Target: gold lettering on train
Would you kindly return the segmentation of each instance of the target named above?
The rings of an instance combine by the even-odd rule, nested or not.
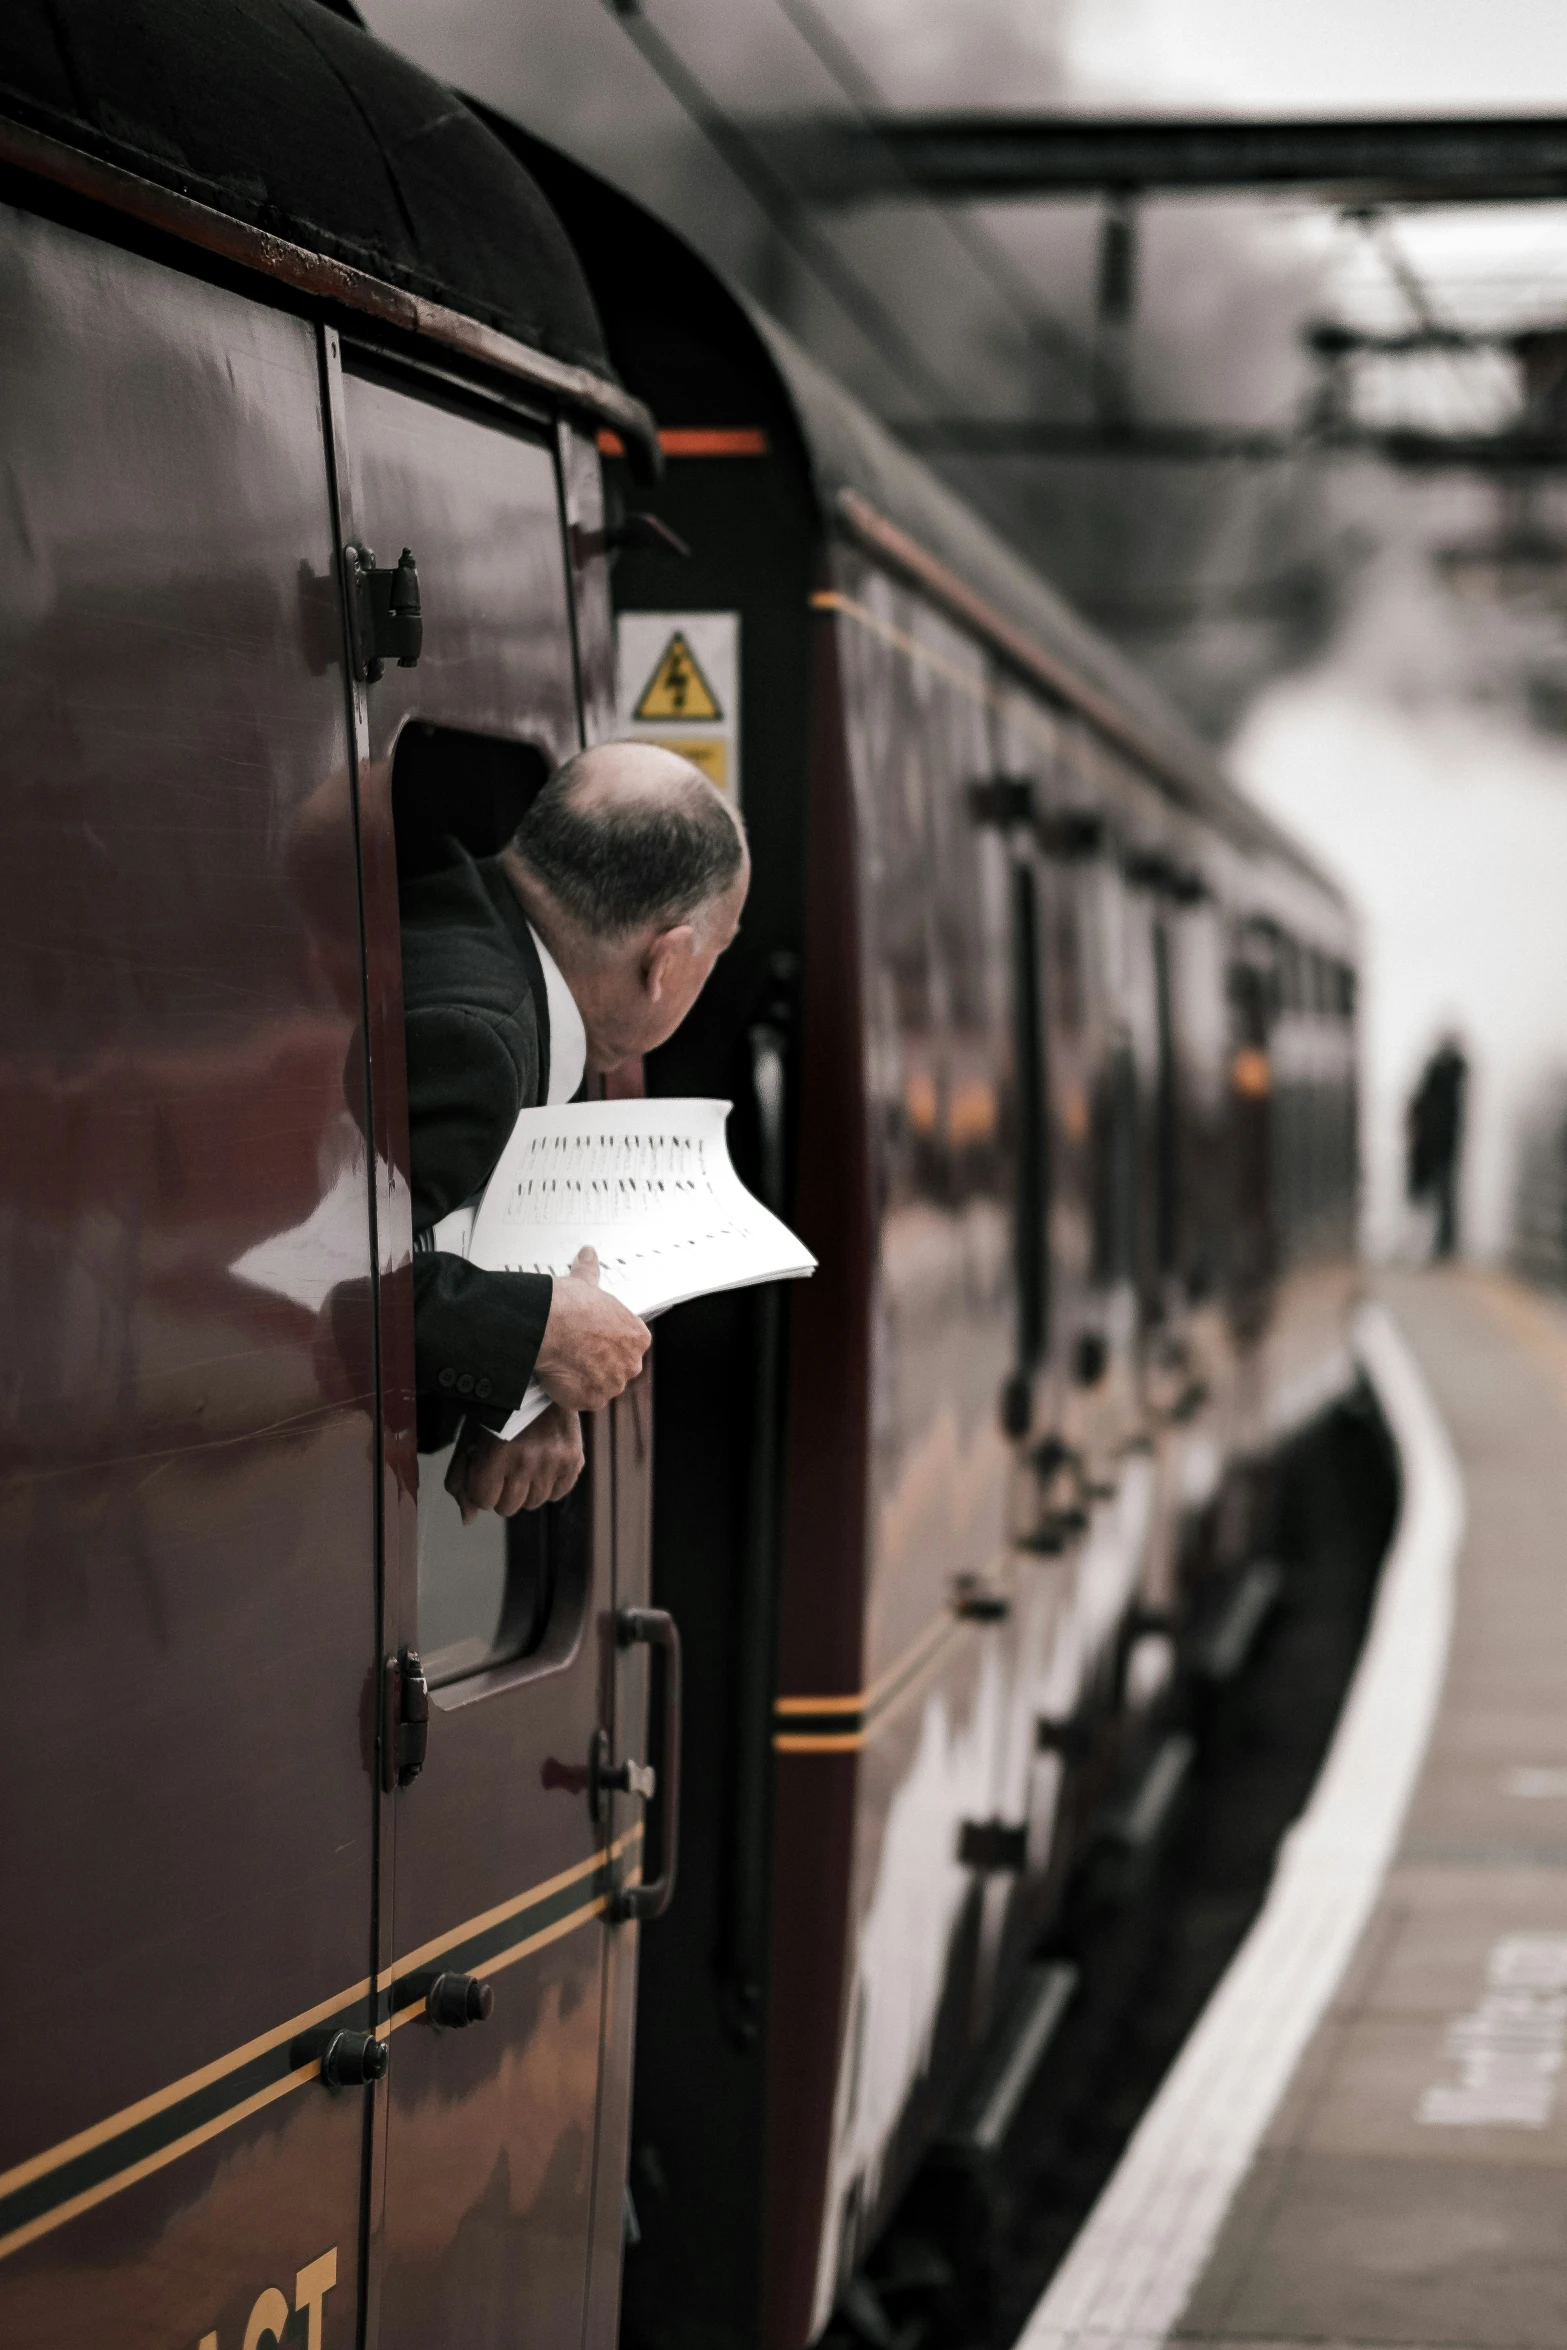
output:
[[[250,2312],[244,2332],[242,2350],[260,2350],[267,2341],[280,2345],[291,2315],[305,2315],[308,2323],[305,2350],[323,2350],[324,2300],[337,2284],[337,2247],[332,2246],[296,2273],[292,2311],[283,2290],[270,2285],[259,2294]],[[203,2334],[197,2350],[222,2350],[217,2330]]]
[[[323,2322],[323,2305],[326,2294],[335,2287],[337,2280],[337,2249],[334,2245],[297,2273],[295,2285],[295,2311],[308,2312],[308,2330],[306,2350],[322,2350]]]
[[[269,2337],[275,2342],[280,2342],[291,2313],[289,2304],[284,2294],[276,2287],[268,2287],[258,2297],[250,2313],[243,2340],[243,2350],[260,2350],[264,2340]]]

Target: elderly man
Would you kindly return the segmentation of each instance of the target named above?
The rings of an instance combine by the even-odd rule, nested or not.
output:
[[[436,1450],[458,1438],[446,1483],[464,1512],[536,1508],[569,1492],[584,1462],[578,1413],[605,1405],[636,1376],[651,1337],[643,1321],[599,1288],[596,1258],[584,1249],[566,1278],[488,1271],[468,1263],[453,1245],[524,1109],[573,1099],[584,1079],[663,1043],[685,1017],[738,927],[751,873],[742,825],[713,785],[683,758],[651,744],[604,744],[570,759],[546,785],[508,846],[478,862],[452,844],[455,861],[405,882],[401,896],[414,1233],[415,1349],[420,1451]],[[518,1435],[508,1426],[535,1374],[553,1406]]]

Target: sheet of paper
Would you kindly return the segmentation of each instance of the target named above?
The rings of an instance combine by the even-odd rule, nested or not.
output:
[[[644,1318],[698,1295],[811,1273],[816,1261],[787,1227],[744,1188],[730,1162],[724,1130],[731,1105],[719,1099],[678,1098],[564,1105],[523,1112],[492,1175],[474,1221],[468,1259],[489,1269],[565,1274],[584,1244],[598,1252],[601,1285]],[[513,1434],[546,1407],[548,1397],[535,1385],[509,1428]]]

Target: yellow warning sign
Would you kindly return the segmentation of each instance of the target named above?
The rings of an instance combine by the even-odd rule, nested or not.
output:
[[[678,630],[670,637],[632,713],[637,721],[711,722],[721,720],[724,712],[694,656],[684,633]]]

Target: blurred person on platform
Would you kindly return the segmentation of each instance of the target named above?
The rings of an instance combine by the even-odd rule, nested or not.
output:
[[[1412,1202],[1432,1201],[1435,1211],[1433,1261],[1449,1261],[1458,1251],[1458,1196],[1468,1064],[1457,1039],[1450,1034],[1442,1038],[1425,1067],[1406,1112],[1408,1168],[1407,1187]]]

